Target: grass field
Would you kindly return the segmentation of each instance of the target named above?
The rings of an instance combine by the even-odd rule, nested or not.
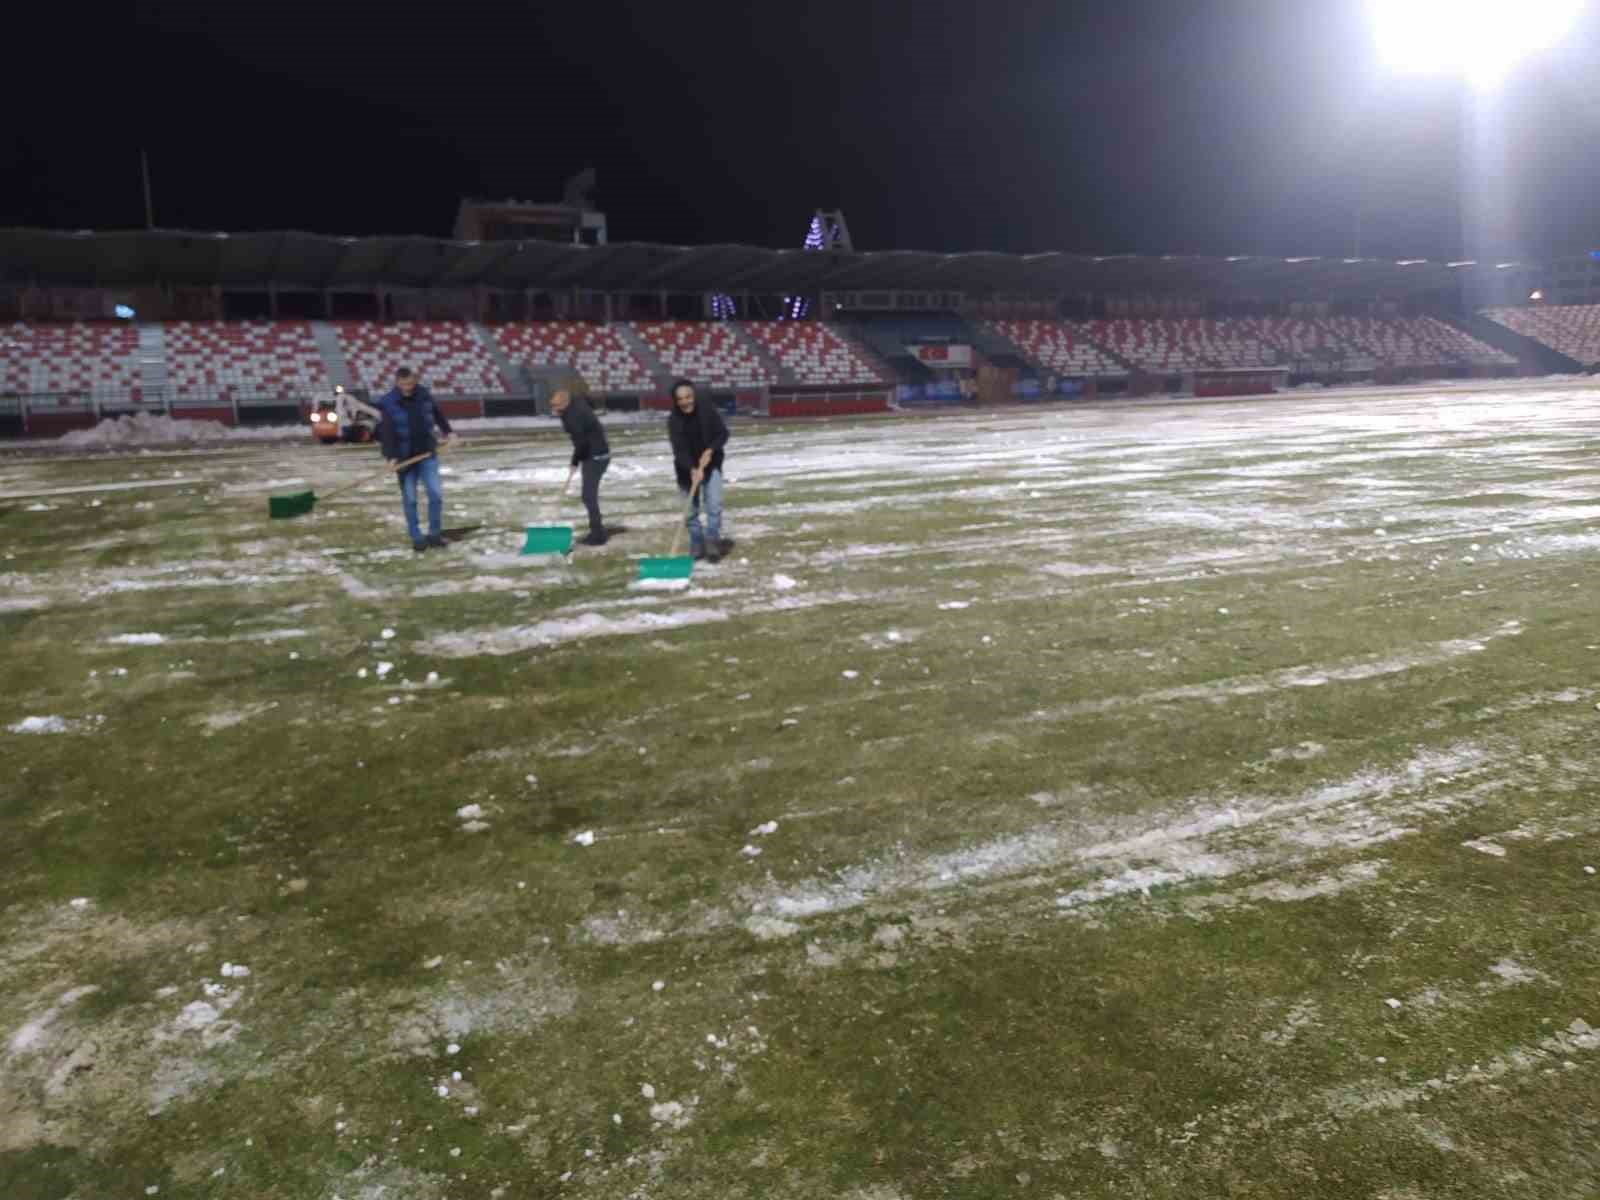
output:
[[[371,453],[290,443],[87,458],[19,454],[0,460],[2,494],[133,483],[0,507],[0,756],[0,1198],[200,1197],[383,1200],[581,1196],[670,1198],[1589,1197],[1600,1184],[1600,774],[1600,389],[1541,390],[1062,409],[845,425],[739,426],[728,462],[731,557],[678,594],[633,590],[633,555],[665,553],[678,509],[659,428],[617,428],[607,512],[630,532],[566,565],[518,558],[523,523],[548,523],[566,444],[548,436],[467,438],[449,459],[447,526],[484,526],[446,551],[412,556],[390,484],[269,523],[266,496],[356,478]]]

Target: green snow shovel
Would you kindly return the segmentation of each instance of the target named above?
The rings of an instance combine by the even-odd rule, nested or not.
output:
[[[683,533],[691,516],[700,484],[697,482],[691,490],[683,521],[678,526],[669,556],[660,558],[645,557],[639,560],[639,580],[687,580],[692,576],[694,561],[692,557],[678,554]]]
[[[520,553],[524,556],[555,554],[565,555],[571,552],[573,541],[573,529],[569,526],[530,526],[526,527],[526,541]],[[574,473],[570,472],[561,494],[564,499],[569,493]]]
[[[408,459],[331,491],[320,498],[311,490],[279,496],[269,497],[269,519],[291,518],[311,512],[319,500],[326,501],[342,493],[356,488],[415,464],[431,456],[429,452]]]

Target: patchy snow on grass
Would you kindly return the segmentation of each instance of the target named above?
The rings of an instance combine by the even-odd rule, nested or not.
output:
[[[108,643],[133,646],[149,646],[160,645],[166,642],[167,638],[163,635],[158,633],[128,633],[109,637],[105,639]]]
[[[278,707],[277,702],[261,702],[236,709],[220,711],[195,718],[196,722],[211,733],[219,732],[242,724]]]
[[[873,899],[908,892],[925,892],[1071,870],[1103,872],[1100,878],[1059,894],[1056,907],[1069,911],[1128,894],[1200,880],[1214,880],[1299,857],[1307,845],[1367,844],[1407,833],[1396,821],[1415,810],[1448,811],[1427,789],[1481,767],[1490,757],[1477,746],[1461,745],[1442,751],[1423,751],[1393,768],[1367,771],[1290,796],[1238,797],[1230,803],[1191,801],[1175,815],[1149,814],[1120,821],[1121,828],[1095,830],[1074,822],[1041,826],[958,850],[922,857],[896,853],[878,861],[838,870],[828,879],[745,893],[752,914],[792,921],[858,908]],[[1268,882],[1247,893],[1247,899],[1289,901],[1363,884],[1378,867],[1367,865],[1307,885]],[[1400,791],[1419,794],[1411,810],[1394,802]],[[1239,845],[1241,834],[1255,830],[1252,844]]]
[[[36,1052],[47,1047],[51,1041],[50,1028],[63,1014],[80,1000],[99,991],[99,987],[91,985],[73,988],[61,994],[53,1004],[40,1015],[24,1023],[13,1035],[9,1043],[10,1054],[15,1055]]]
[[[1058,721],[1132,706],[1197,700],[1216,701],[1254,696],[1291,688],[1323,687],[1333,683],[1358,682],[1446,664],[1462,657],[1483,652],[1491,641],[1520,634],[1523,626],[1517,621],[1508,621],[1478,638],[1453,639],[1433,644],[1404,655],[1319,667],[1295,667],[1260,676],[1244,676],[1206,684],[1188,685],[1074,703],[1060,708],[1035,712],[1032,721]]]
[[[1305,999],[1292,1006],[1282,1024],[1272,1030],[1264,1031],[1261,1035],[1261,1041],[1270,1045],[1287,1045],[1293,1042],[1302,1032],[1319,1024],[1319,1010],[1315,1000]]]
[[[458,634],[443,634],[424,641],[419,648],[423,653],[451,657],[468,657],[476,655],[500,656],[586,638],[643,634],[729,620],[728,611],[715,608],[687,608],[664,613],[642,612],[619,618],[610,618],[594,613],[585,613],[569,618],[554,618],[533,624]]]
[[[1036,569],[1043,573],[1057,577],[1070,579],[1115,574],[1128,574],[1128,568],[1111,564],[1095,563],[1085,564],[1063,561],[1039,565]]]
[[[102,716],[97,715],[80,719],[70,719],[59,716],[30,716],[8,726],[9,732],[27,735],[62,734],[87,731],[100,725],[106,719]]]

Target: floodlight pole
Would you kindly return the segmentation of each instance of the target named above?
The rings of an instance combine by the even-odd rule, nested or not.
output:
[[[140,153],[144,203],[147,229],[154,230],[152,195],[147,152],[142,148]]]

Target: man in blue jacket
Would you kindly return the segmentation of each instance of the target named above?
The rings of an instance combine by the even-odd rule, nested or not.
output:
[[[450,423],[427,389],[420,385],[415,372],[410,367],[402,367],[395,373],[396,386],[378,402],[382,417],[380,432],[383,456],[396,466],[405,515],[414,550],[420,553],[430,547],[441,548],[445,545],[441,534],[442,494],[435,433],[436,429],[448,439],[451,434]],[[425,489],[429,505],[429,530],[425,539],[419,525],[416,491],[419,479]],[[402,470],[399,463],[422,454],[430,456]]]

